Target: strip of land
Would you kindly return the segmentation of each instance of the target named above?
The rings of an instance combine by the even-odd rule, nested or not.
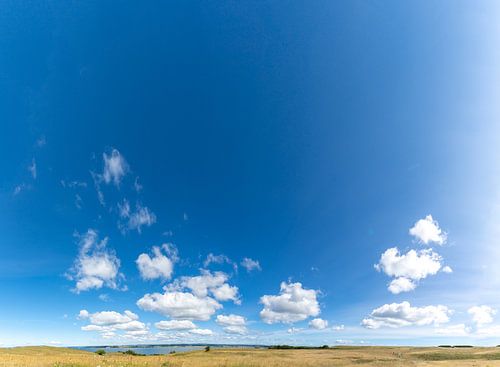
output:
[[[26,367],[30,366],[43,367],[119,367],[220,367],[315,367],[338,366],[475,366],[500,366],[500,348],[421,348],[399,347],[338,347],[326,349],[291,349],[287,350],[275,349],[213,349],[207,352],[199,351],[152,356],[141,356],[118,353],[107,353],[103,355],[89,352],[66,348],[43,347],[0,348],[0,367]]]

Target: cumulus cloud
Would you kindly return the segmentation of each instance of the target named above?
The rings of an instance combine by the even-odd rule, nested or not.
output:
[[[137,301],[137,305],[143,310],[155,312],[173,319],[190,320],[196,320],[207,321],[217,310],[222,308],[221,304],[211,297],[198,297],[188,292],[170,291],[166,290],[163,294],[159,293],[147,294]]]
[[[239,298],[238,287],[227,284],[228,278],[229,278],[227,274],[223,272],[216,272],[212,273],[206,270],[201,270],[201,275],[188,277],[188,276],[180,278],[180,281],[175,282],[172,286],[173,287],[189,288],[195,296],[202,298],[210,294],[217,300],[223,302],[228,301],[232,301],[237,304],[241,303]]]
[[[120,261],[116,256],[114,252],[106,247],[108,241],[107,237],[99,242],[97,231],[90,229],[83,235],[79,236],[79,253],[68,276],[72,280],[76,280],[76,285],[74,289],[77,293],[91,289],[98,289],[104,286],[114,289],[118,288],[118,281],[124,276],[119,273]]]
[[[147,226],[148,227],[155,223],[156,223],[156,215],[147,207],[143,206],[140,203],[136,203],[136,206],[135,210],[132,210],[128,201],[124,198],[123,202],[118,204],[118,209],[120,217],[122,220],[118,226],[122,232],[126,232],[129,230],[136,230],[140,233],[143,226]]]
[[[423,219],[421,219],[416,222],[413,227],[409,229],[409,234],[413,236],[420,242],[424,244],[435,243],[439,245],[445,244],[447,239],[447,234],[441,230],[437,221],[433,219],[432,215],[428,215]]]
[[[162,321],[155,323],[155,327],[158,329],[163,330],[187,330],[194,329],[197,327],[196,326],[192,321],[188,320],[170,320],[166,321]]]
[[[406,292],[414,290],[416,287],[416,283],[409,279],[404,277],[400,277],[391,281],[388,288],[389,291],[394,294],[398,294],[402,292]]]
[[[260,313],[260,317],[264,322],[269,324],[278,323],[291,323],[304,320],[308,318],[317,316],[320,312],[320,308],[317,299],[318,291],[310,289],[304,289],[301,283],[288,283],[282,282],[280,286],[280,295],[265,295],[260,298],[260,302],[264,307]]]
[[[364,318],[361,325],[369,329],[377,329],[381,327],[387,327],[396,328],[408,326],[439,325],[449,322],[449,317],[452,312],[448,307],[442,305],[419,307],[412,307],[409,302],[398,303],[386,304],[373,310],[368,318]]]
[[[314,318],[316,319],[312,319],[309,323],[309,327],[318,330],[322,330],[327,328],[328,326],[328,321],[320,318]]]
[[[117,149],[113,149],[109,155],[107,153],[103,153],[103,157],[104,165],[103,169],[102,178],[106,184],[113,183],[117,186],[119,186],[122,179],[129,171],[129,166],[125,159],[120,153]]]
[[[416,286],[416,282],[430,275],[435,275],[441,268],[442,264],[442,260],[441,256],[430,249],[420,250],[421,251],[410,250],[405,254],[400,254],[398,247],[388,249],[382,254],[378,264],[375,265],[375,268],[389,276],[397,278],[391,282],[388,288],[391,292],[396,294],[402,292],[414,290]]]
[[[151,256],[145,253],[139,255],[136,262],[142,278],[146,280],[150,280],[159,278],[165,280],[167,280],[171,278],[173,271],[175,262],[178,260],[177,256],[177,252],[173,245],[167,244],[163,244],[161,248],[155,245],[152,249],[153,255]],[[165,251],[165,254],[161,251]]]
[[[250,272],[254,270],[261,271],[261,267],[259,263],[259,261],[249,258],[245,257],[241,262],[240,264],[248,271],[246,272]]]
[[[451,274],[452,272],[453,274],[453,271],[451,267],[449,266],[444,266],[441,271],[445,273]]]
[[[93,313],[90,313],[86,310],[81,310],[78,317],[81,320],[89,319],[90,324],[81,327],[81,330],[86,331],[93,331],[101,333],[101,336],[105,338],[109,338],[117,336],[117,331],[125,332],[123,335],[130,337],[139,336],[148,334],[148,328],[144,323],[139,321],[139,317],[134,313],[127,310],[123,313],[121,313],[114,311],[105,311]]]
[[[229,315],[218,315],[216,319],[216,323],[223,327],[224,332],[231,334],[236,334],[243,335],[247,333],[246,323],[246,319],[242,316],[231,314]]]
[[[497,310],[489,306],[485,305],[476,306],[469,308],[467,312],[472,316],[472,321],[479,327],[483,325],[492,323],[494,315],[497,313]]]

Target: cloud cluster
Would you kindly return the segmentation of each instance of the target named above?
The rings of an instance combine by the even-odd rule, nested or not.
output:
[[[201,270],[201,275],[197,276],[184,276],[174,282],[169,287],[169,289],[189,289],[197,297],[204,298],[210,295],[219,301],[225,302],[228,301],[232,301],[236,304],[240,304],[239,293],[238,287],[229,285],[227,282],[229,278],[227,274],[223,272],[212,272],[205,270]]]
[[[218,310],[222,308],[221,304],[211,297],[198,297],[193,294],[188,292],[172,291],[167,290],[163,293],[157,293],[147,294],[137,301],[137,304],[142,310],[156,312],[164,316],[167,316],[173,319],[188,320],[194,320],[207,321]]]
[[[328,321],[320,318],[314,318],[316,319],[312,319],[309,323],[309,327],[313,329],[320,330],[326,329],[328,326]]]
[[[146,280],[158,279],[169,280],[172,275],[175,262],[178,260],[176,248],[169,244],[163,244],[162,247],[154,246],[152,249],[153,254],[151,255],[144,253],[140,254],[136,261],[141,277]],[[161,251],[165,251],[165,254]]]
[[[246,323],[246,319],[242,316],[231,314],[229,315],[218,315],[216,319],[216,323],[223,327],[224,331],[229,334],[236,334],[243,335],[247,333]]]
[[[317,299],[318,291],[310,289],[304,289],[301,283],[288,283],[282,282],[280,286],[280,295],[265,295],[260,298],[260,302],[264,307],[260,313],[261,318],[266,324],[281,323],[292,323],[319,315],[320,309]]]
[[[420,250],[421,251],[410,250],[405,254],[400,254],[398,247],[388,249],[382,254],[378,264],[374,265],[377,270],[383,272],[387,275],[395,278],[390,284],[388,288],[392,293],[396,294],[413,290],[419,280],[423,279],[430,275],[434,275],[442,268],[442,257],[430,249]]]
[[[149,332],[147,327],[144,323],[139,321],[139,316],[130,311],[126,310],[123,314],[115,311],[105,311],[93,313],[90,313],[86,310],[81,310],[78,316],[79,320],[89,320],[90,324],[86,325],[81,328],[84,331],[95,331],[100,333],[104,339],[117,337],[117,332],[121,331],[125,332],[123,336],[132,338],[147,335]]]
[[[98,289],[104,286],[114,289],[118,288],[118,281],[124,276],[119,273],[120,262],[113,251],[107,248],[108,237],[99,242],[97,231],[90,229],[83,235],[79,236],[79,253],[68,276],[71,280],[76,280],[75,290],[77,293],[91,289]]]
[[[413,236],[420,242],[424,244],[435,243],[439,245],[445,244],[447,239],[447,234],[441,230],[437,221],[433,219],[432,215],[428,215],[423,219],[421,219],[416,222],[413,227],[409,229],[409,234]]]
[[[383,327],[397,328],[409,326],[438,325],[449,322],[449,317],[453,312],[447,307],[442,305],[419,307],[412,307],[409,302],[405,302],[399,303],[386,304],[373,310],[368,318],[365,318],[362,322],[362,326],[371,329],[377,329]]]
[[[468,313],[472,316],[472,321],[479,327],[483,326],[483,325],[492,323],[494,315],[497,313],[497,310],[489,306],[485,305],[479,306],[474,306],[468,309]]]

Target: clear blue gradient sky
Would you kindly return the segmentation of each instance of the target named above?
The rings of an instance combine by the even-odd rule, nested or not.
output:
[[[69,345],[192,342],[321,344],[500,344],[500,243],[500,7],[497,1],[361,1],[223,2],[2,1],[0,16],[0,345],[42,344]]]

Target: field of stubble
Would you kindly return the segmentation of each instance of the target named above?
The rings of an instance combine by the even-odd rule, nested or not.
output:
[[[26,367],[30,366],[43,367],[195,367],[315,367],[338,366],[487,366],[500,366],[500,348],[455,348],[451,349],[435,348],[375,347],[342,347],[325,350],[270,350],[264,349],[256,350],[252,349],[244,350],[212,350],[208,352],[200,351],[160,356],[131,356],[114,353],[100,356],[93,353],[63,348],[44,347],[0,348],[0,367]]]

